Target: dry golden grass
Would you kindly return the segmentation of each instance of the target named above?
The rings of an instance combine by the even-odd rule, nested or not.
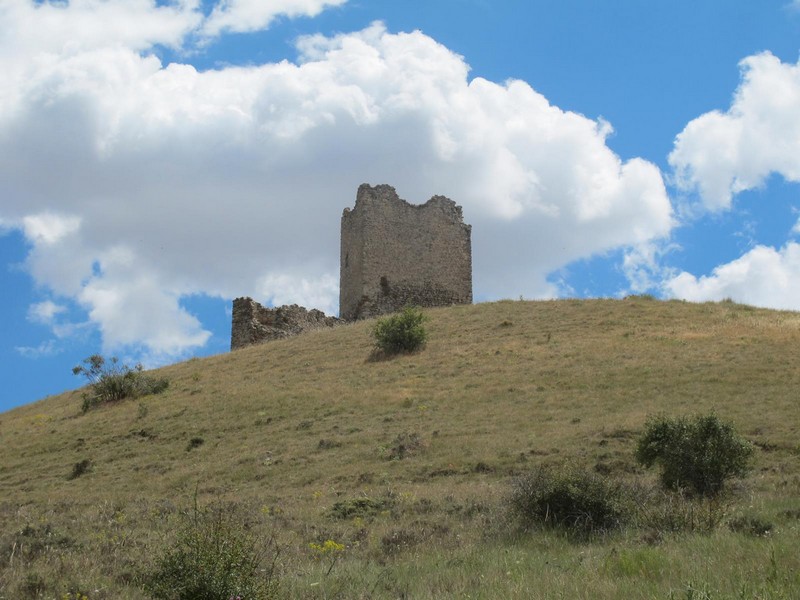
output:
[[[800,564],[796,550],[800,537],[800,412],[795,394],[800,386],[800,315],[725,303],[699,305],[634,297],[623,300],[524,302],[512,301],[430,310],[428,346],[420,353],[370,362],[369,321],[162,368],[156,373],[171,380],[163,394],[101,407],[82,416],[80,391],[63,394],[0,415],[0,599],[20,597],[20,589],[50,599],[80,592],[91,598],[142,598],[136,579],[169,537],[180,511],[193,503],[236,502],[259,516],[260,527],[276,531],[282,548],[283,585],[289,597],[448,597],[685,598],[691,585],[707,586],[708,597],[800,598]],[[502,526],[502,501],[511,476],[540,463],[577,463],[618,477],[654,479],[633,464],[633,447],[648,415],[700,413],[714,410],[759,447],[754,472],[740,487],[735,510],[754,512],[776,525],[770,539],[751,538],[722,529],[712,534],[669,538],[654,547],[631,536],[579,546],[550,533],[510,540],[496,533]],[[387,507],[373,516],[335,519],[332,506],[359,498],[382,499]],[[348,548],[331,573],[309,553],[309,543],[327,539],[343,542]],[[76,462],[90,460],[89,472],[70,479]]]

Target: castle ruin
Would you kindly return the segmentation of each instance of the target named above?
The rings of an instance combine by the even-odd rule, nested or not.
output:
[[[271,340],[289,337],[307,331],[397,311],[408,305],[427,307],[472,303],[471,226],[464,223],[461,206],[443,196],[434,196],[423,205],[412,205],[398,196],[394,188],[388,185],[371,186],[364,184],[359,187],[353,209],[345,208],[341,221],[340,287],[339,318],[329,317],[317,309],[308,310],[296,305],[266,308],[250,298],[237,298],[233,303],[231,350]]]
[[[412,205],[398,196],[394,188],[388,185],[371,186],[364,184],[359,187],[354,208],[344,210],[341,223],[340,286],[340,319],[354,320],[397,311],[408,305],[428,307],[472,303],[471,226],[464,223],[461,206],[443,196],[434,196],[423,205]]]

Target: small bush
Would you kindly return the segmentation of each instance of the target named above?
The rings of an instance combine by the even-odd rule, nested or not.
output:
[[[514,480],[509,501],[511,514],[524,529],[539,526],[559,528],[578,534],[588,534],[613,530],[628,520],[628,495],[623,485],[590,472],[571,469],[539,468]]]
[[[376,348],[388,356],[403,353],[411,353],[423,347],[427,340],[427,333],[423,324],[429,319],[418,308],[406,307],[401,313],[378,319],[372,331]]]
[[[128,398],[137,398],[143,396],[160,393],[167,389],[169,383],[167,379],[148,376],[143,373],[143,366],[139,364],[132,368],[119,362],[115,356],[107,360],[101,355],[95,354],[85,359],[82,365],[75,366],[72,370],[74,375],[83,375],[89,382],[89,389],[83,394],[82,412],[86,412],[101,403],[115,402]]]
[[[79,477],[88,472],[91,468],[91,461],[88,459],[84,459],[74,464],[72,471],[68,479],[73,480]]]
[[[204,444],[204,439],[200,437],[192,437],[187,444],[186,451],[188,452],[194,449],[199,447]]]
[[[737,434],[731,425],[723,422],[712,414],[691,419],[685,418],[672,419],[662,416],[648,420],[644,434],[639,440],[635,455],[638,462],[648,468],[657,463],[662,469],[661,480],[665,487],[672,490],[685,489],[702,496],[715,496],[722,491],[725,481],[733,477],[743,477],[748,472],[753,450],[752,445]]]
[[[194,509],[180,530],[176,541],[162,554],[154,570],[145,577],[145,589],[154,599],[173,600],[226,600],[239,597],[245,600],[264,600],[276,598],[278,593],[275,572],[277,549],[272,540],[265,546],[261,546],[238,516],[238,512],[229,508],[216,507],[207,509]]]
[[[425,444],[420,436],[415,432],[406,432],[398,435],[394,440],[391,447],[386,450],[385,458],[388,460],[402,460],[415,455],[425,448]]]

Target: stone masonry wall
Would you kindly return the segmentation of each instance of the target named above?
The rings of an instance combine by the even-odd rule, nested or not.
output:
[[[443,196],[435,196],[423,205],[413,205],[400,198],[393,187],[386,185],[370,186],[366,184],[359,187],[354,208],[344,210],[341,225],[340,319],[353,320],[397,311],[407,304],[422,306],[441,306],[453,304],[468,304],[472,301],[471,226],[464,223],[461,206]]]
[[[271,340],[294,336],[309,330],[335,326],[341,321],[334,317],[328,317],[321,311],[314,309],[309,310],[296,304],[269,309],[248,297],[234,299],[233,304],[231,341],[231,350]]]

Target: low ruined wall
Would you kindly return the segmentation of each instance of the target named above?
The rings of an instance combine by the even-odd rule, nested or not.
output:
[[[231,350],[265,342],[270,340],[286,338],[311,330],[334,326],[340,323],[339,319],[327,316],[321,311],[314,309],[309,310],[297,305],[289,305],[272,308],[264,307],[254,300],[248,297],[234,299],[233,306],[231,341]]]

